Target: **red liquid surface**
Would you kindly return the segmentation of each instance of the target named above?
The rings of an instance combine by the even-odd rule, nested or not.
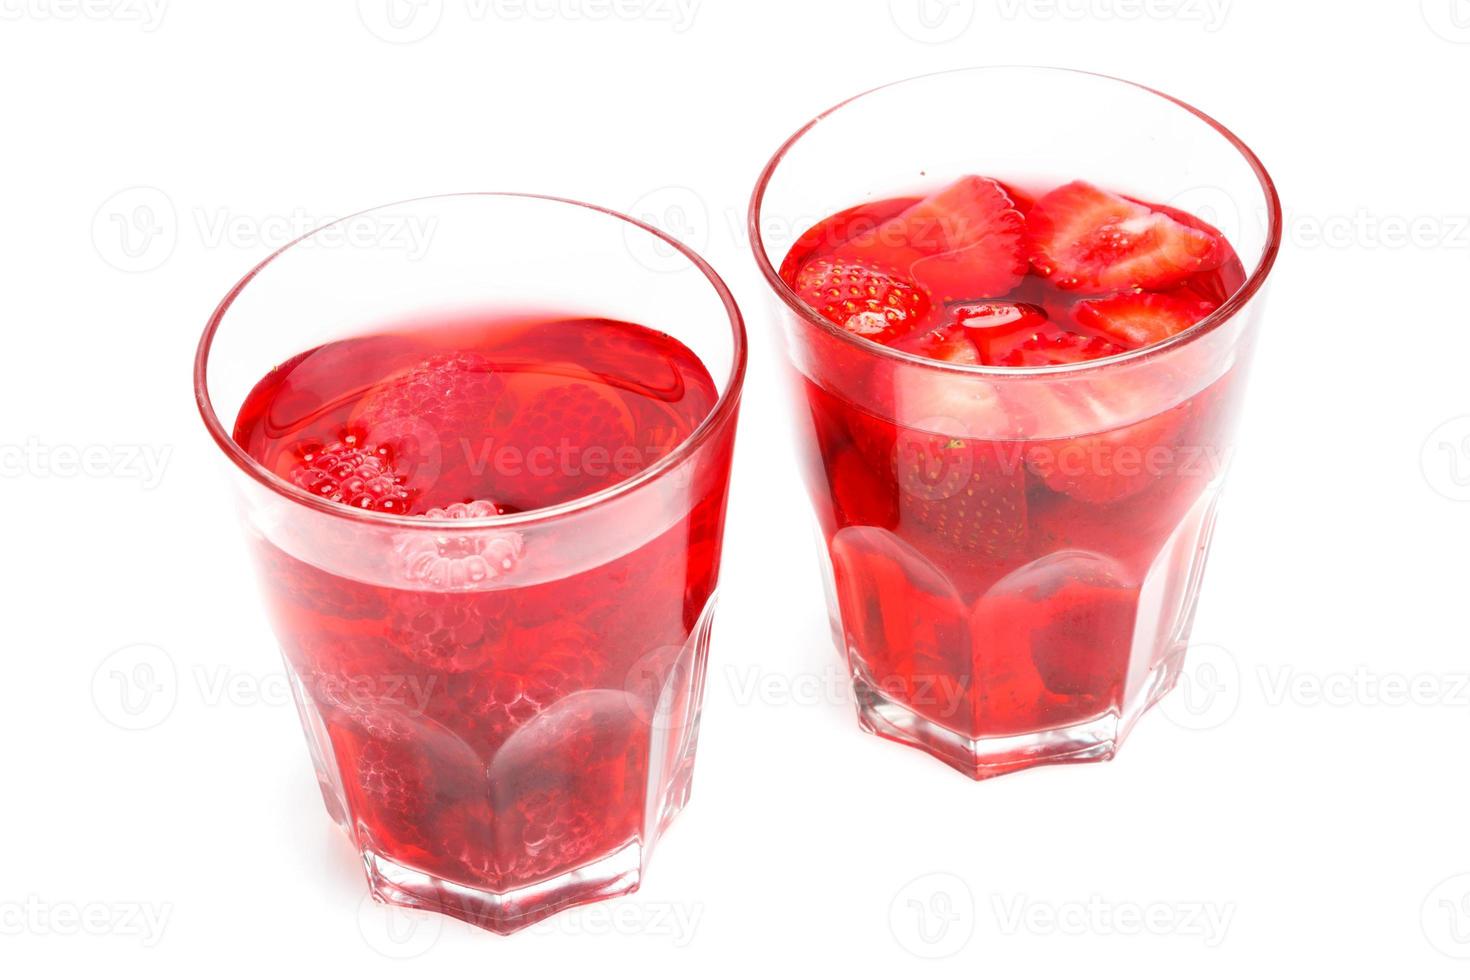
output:
[[[1182,522],[1200,520],[1191,510],[1218,471],[1234,397],[1233,371],[1185,399],[1152,406],[1143,418],[1108,429],[1060,394],[1053,406],[1030,388],[1029,417],[1055,409],[1046,438],[976,439],[891,421],[882,405],[925,400],[923,371],[884,375],[873,369],[878,394],[861,398],[829,389],[804,371],[801,381],[810,412],[808,478],[831,554],[846,646],[857,683],[968,739],[1029,734],[1070,726],[1121,708],[1141,672],[1138,657],[1167,658],[1188,626],[1194,548],[1174,558],[1157,637],[1137,637],[1143,582]],[[1191,215],[1077,184],[1037,195],[981,178],[966,178],[926,198],[906,197],[862,205],[829,217],[801,238],[784,261],[780,275],[807,303],[838,326],[876,343],[950,363],[1018,367],[1081,363],[1150,345],[1185,330],[1224,302],[1244,281],[1244,268],[1223,236]],[[865,367],[839,350],[844,370]],[[978,777],[966,759],[946,760]],[[1002,392],[994,412],[1008,410]]]
[[[718,399],[715,384],[693,353],[666,335],[632,324],[594,318],[470,316],[331,343],[296,356],[261,380],[245,402],[234,430],[239,445],[282,479],[349,506],[442,518],[444,535],[417,539],[402,552],[404,588],[364,583],[298,559],[263,539],[257,547],[275,627],[311,710],[320,718],[318,768],[329,807],[365,850],[405,867],[477,889],[503,893],[577,869],[644,838],[651,794],[678,795],[691,757],[697,694],[693,678],[672,684],[678,693],[655,722],[652,700],[676,669],[714,588],[723,515],[723,494],[712,494],[643,546],[589,570],[529,585],[483,590],[474,583],[512,573],[534,547],[555,548],[555,540],[515,534],[455,536],[455,517],[520,512],[563,502],[609,487],[664,457],[699,425]],[[469,908],[443,910],[470,917]]]

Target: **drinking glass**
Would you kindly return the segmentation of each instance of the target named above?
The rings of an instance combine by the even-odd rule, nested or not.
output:
[[[977,779],[1044,764],[1110,759],[1139,717],[1177,683],[1184,663],[1235,419],[1255,341],[1264,285],[1279,247],[1280,206],[1272,183],[1256,156],[1223,125],[1178,100],[1125,81],[1069,70],[988,66],[929,75],[876,88],[819,115],[784,143],[763,170],[751,201],[749,219],[755,257],[773,292],[797,395],[797,424],[806,479],[820,528],[832,634],[851,674],[860,725],[868,731],[922,750]],[[878,200],[928,193],[969,173],[1040,191],[1080,178],[1132,197],[1181,209],[1219,227],[1241,258],[1244,284],[1203,321],[1157,345],[1090,362],[1027,368],[972,366],[934,361],[870,342],[827,321],[800,299],[779,272],[802,233],[838,211]],[[1085,481],[1043,480],[1042,475],[1126,479],[1120,499],[1089,499]],[[982,475],[993,496],[973,495]]]
[[[268,257],[229,292],[211,317],[198,349],[194,388],[205,425],[230,462],[238,507],[285,661],[326,808],[359,851],[373,896],[390,903],[442,912],[505,934],[567,907],[636,890],[653,845],[688,799],[715,596],[732,445],[746,361],[744,326],[730,292],[702,258],[649,226],[595,206],[531,194],[464,194],[421,199],[368,211],[318,229]],[[539,510],[445,522],[348,508],[277,478],[233,441],[231,423],[255,383],[293,355],[383,324],[430,321],[466,311],[543,310],[635,322],[670,334],[697,355],[719,388],[718,401],[687,438],[645,469],[596,493]],[[418,471],[445,465],[458,447],[439,445],[427,431],[413,450]],[[493,734],[471,706],[499,712]]]

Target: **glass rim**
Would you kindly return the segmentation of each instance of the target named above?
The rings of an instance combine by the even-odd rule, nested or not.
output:
[[[724,390],[693,431],[656,463],[604,489],[551,506],[506,515],[453,521],[457,531],[518,527],[557,519],[590,509],[622,497],[655,480],[685,462],[733,416],[740,398],[747,367],[748,345],[744,321],[731,291],[713,267],[690,247],[649,224],[606,207],[559,196],[524,192],[474,191],[427,195],[370,207],[314,228],[273,251],[242,277],[225,295],[209,318],[195,352],[193,378],[196,405],[213,440],[244,473],[266,488],[292,501],[329,516],[371,524],[417,529],[442,528],[446,522],[420,515],[397,515],[365,510],[314,495],[276,475],[244,451],[221,422],[209,393],[209,358],[215,338],[231,306],[253,279],[284,254],[319,233],[374,212],[433,201],[503,198],[571,206],[604,215],[650,234],[685,257],[710,283],[729,317],[732,343],[731,364]]]
[[[784,304],[810,324],[864,352],[925,369],[960,375],[997,378],[1056,377],[1060,375],[1079,375],[1122,364],[1149,359],[1209,334],[1244,308],[1263,286],[1276,261],[1282,236],[1282,212],[1275,185],[1259,158],[1244,141],[1211,116],[1180,99],[1146,85],[1106,74],[1056,66],[1011,64],[970,66],[925,73],[893,81],[857,93],[817,114],[784,141],[763,168],[751,196],[746,220],[753,253],[762,275]],[[787,285],[768,256],[761,230],[761,211],[767,188],[789,151],[823,120],[870,95],[913,82],[943,76],[995,71],[1037,71],[1086,77],[1129,86],[1170,102],[1207,124],[1239,152],[1257,178],[1267,204],[1267,236],[1261,256],[1243,284],[1205,318],[1166,340],[1111,356],[1079,363],[1020,367],[956,364],[932,359],[876,343],[845,330],[818,314]]]

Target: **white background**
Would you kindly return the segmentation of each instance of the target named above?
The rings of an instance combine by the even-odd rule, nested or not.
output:
[[[1281,964],[1370,975],[1463,976],[1470,956],[1465,545],[1470,532],[1470,333],[1464,298],[1470,257],[1464,100],[1470,88],[1470,4],[1462,0],[1284,3],[1261,0],[925,0],[831,3],[628,0],[611,15],[594,0],[427,1],[402,31],[386,26],[384,3],[0,0],[0,326],[0,434],[6,660],[0,687],[0,973],[172,977],[349,972],[355,975],[756,975],[795,967],[856,976],[926,970],[967,977],[1110,975],[1224,977]],[[370,904],[349,847],[324,814],[228,504],[225,466],[190,403],[189,364],[204,319],[229,285],[293,230],[388,200],[467,189],[541,190],[594,201],[672,223],[727,276],[750,322],[753,345],[695,798],[660,847],[640,894],[564,915],[507,940],[435,917],[394,922]],[[1239,132],[1273,171],[1289,214],[1244,428],[1198,626],[1192,703],[1175,693],[1109,765],[1042,769],[977,785],[927,757],[859,733],[839,689],[784,412],[768,304],[741,231],[750,185],[776,144],[817,110],[882,81],[962,64],[1061,63],[1131,77],[1200,105]],[[140,715],[122,710],[112,672],[146,681],[154,696]],[[91,448],[91,474],[68,475],[68,454]]]

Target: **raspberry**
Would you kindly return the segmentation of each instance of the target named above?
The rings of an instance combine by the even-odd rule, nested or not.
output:
[[[362,443],[355,434],[348,433],[340,440],[329,445],[307,444],[297,448],[301,463],[292,470],[291,480],[304,490],[328,500],[367,510],[388,513],[407,513],[413,495],[404,485],[403,477],[393,469],[392,455],[387,449]]]
[[[452,352],[432,356],[376,387],[354,413],[354,419],[371,434],[374,428],[408,420],[416,420],[441,430],[455,430],[470,426],[484,426],[505,391],[504,379],[495,371],[495,363],[478,353]]]
[[[434,355],[380,384],[353,412],[351,423],[381,445],[391,446],[403,470],[425,484],[425,495],[441,505],[463,502],[494,491],[487,483],[494,473],[488,472],[481,457],[487,435],[507,421],[506,383],[491,360],[478,354],[459,352]]]
[[[397,543],[397,549],[404,562],[404,576],[411,581],[421,582],[437,590],[473,589],[513,571],[521,558],[523,547],[523,536],[513,531],[484,531],[454,534],[446,532],[417,532],[402,536]],[[470,520],[500,515],[502,510],[490,501],[477,500],[467,504],[457,503],[443,509],[431,508],[425,516],[442,521]]]
[[[431,799],[427,761],[411,742],[370,737],[358,745],[356,784],[362,812],[357,814],[359,827],[366,824],[370,835],[376,838],[381,831],[399,845],[422,846],[425,842],[424,828]],[[374,842],[381,846],[386,842],[377,838]]]
[[[518,450],[521,475],[512,482],[517,509],[528,510],[564,502],[616,483],[629,476],[627,453],[634,445],[634,428],[631,415],[623,401],[588,383],[570,383],[547,388],[537,394],[516,419],[505,444]]]
[[[514,852],[504,855],[504,875],[515,883],[536,881],[583,863],[601,851],[611,851],[620,841],[602,839],[608,836],[592,815],[596,811],[587,804],[598,802],[581,800],[562,787],[532,793],[517,802],[513,818],[519,834]]]
[[[577,625],[556,620],[537,629],[517,631],[512,642],[505,643],[499,657],[484,670],[465,677],[465,684],[456,686],[453,700],[481,741],[493,751],[523,725],[565,697],[593,687],[601,678],[600,637]]]
[[[496,650],[503,636],[504,597],[496,593],[464,594],[408,591],[399,593],[393,602],[388,619],[388,639],[402,654],[421,666],[436,672],[457,673],[472,670],[484,664]]]

